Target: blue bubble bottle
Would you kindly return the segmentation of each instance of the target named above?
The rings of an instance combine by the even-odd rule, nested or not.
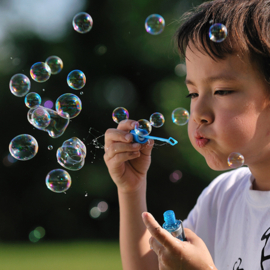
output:
[[[163,214],[164,218],[164,221],[163,228],[167,230],[169,232],[175,237],[181,240],[182,241],[186,241],[186,239],[182,222],[181,220],[176,220],[174,211],[172,210],[168,210]]]

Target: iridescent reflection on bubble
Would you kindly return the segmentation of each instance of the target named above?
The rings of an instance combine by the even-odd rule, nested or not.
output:
[[[28,93],[25,97],[25,105],[29,108],[40,105],[41,103],[41,98],[39,94],[34,92],[32,92]]]
[[[129,114],[128,110],[123,107],[118,107],[115,109],[114,110],[112,114],[112,117],[113,121],[117,123],[118,124],[123,120],[129,119]]]
[[[46,63],[42,62],[38,62],[31,66],[30,73],[31,77],[34,81],[39,82],[41,83],[46,81],[50,78],[51,74],[51,70],[49,66]]]
[[[172,119],[173,123],[175,123],[177,125],[184,125],[188,123],[189,119],[189,113],[186,109],[179,107],[180,108],[176,108],[172,113]]]
[[[52,191],[57,193],[61,193],[66,191],[70,188],[71,184],[71,178],[68,172],[62,169],[57,169],[50,171],[47,175],[45,181],[47,188]]]
[[[243,164],[244,166],[244,156],[241,154],[236,152],[232,152],[228,157],[227,159],[227,163],[230,168],[237,168],[242,166]]]
[[[165,22],[164,18],[160,15],[156,14],[151,14],[153,15],[148,16],[145,21],[145,28],[148,33],[153,35],[157,35],[163,32],[165,26]]]
[[[26,161],[31,159],[37,154],[38,150],[38,144],[35,138],[32,136],[28,134],[22,134],[17,136],[12,139],[9,145],[9,151],[12,156],[17,160]]]
[[[45,62],[50,68],[51,70],[51,74],[53,74],[54,75],[59,73],[63,68],[63,61],[57,56],[51,56],[47,58]]]
[[[27,114],[27,118],[30,123],[35,127],[40,130],[42,130],[48,132],[49,136],[53,138],[57,138],[61,136],[65,131],[70,121],[67,114],[65,118],[64,118],[58,115],[57,112],[51,109],[43,107],[44,106],[37,106],[30,109],[29,110]],[[36,110],[41,113],[40,118],[36,118],[37,113],[34,114],[35,110]],[[47,119],[51,119],[48,125],[46,126]]]
[[[135,133],[139,136],[146,136],[150,134],[152,130],[152,127],[149,121],[145,119],[141,119],[137,121],[138,123],[138,125],[136,125],[134,131],[135,129]]]
[[[70,93],[66,93],[66,94],[61,95],[56,101],[55,105],[57,113],[62,117],[64,118],[68,115],[69,118],[71,119],[77,116],[78,116],[82,109],[82,103],[79,97],[75,95]]]
[[[82,71],[78,70],[74,70],[70,72],[67,77],[67,83],[69,87],[75,90],[79,90],[83,88],[85,86],[86,82],[86,77],[84,73]]]
[[[153,127],[158,128],[164,125],[165,121],[165,119],[163,115],[164,114],[158,113],[160,112],[157,112],[153,113],[150,117],[150,123]]]
[[[216,23],[212,25],[209,30],[209,38],[214,42],[219,43],[225,40],[227,36],[227,30],[226,26],[220,23]]]
[[[26,75],[22,74],[15,74],[11,79],[9,83],[9,87],[12,94],[18,97],[22,97],[26,95],[29,91],[31,87],[31,83],[29,79]]]
[[[80,169],[84,166],[86,155],[86,147],[84,143],[78,138],[77,137],[73,137],[73,138],[67,140],[63,142],[62,146],[58,149],[56,155],[58,163],[63,167],[70,170],[75,171]]]
[[[72,23],[74,30],[78,32],[79,33],[84,34],[88,32],[92,29],[93,23],[92,17],[87,13],[83,12],[79,12],[81,13],[76,14],[73,19]]]

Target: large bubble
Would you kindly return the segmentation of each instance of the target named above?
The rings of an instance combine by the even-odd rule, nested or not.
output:
[[[51,70],[51,74],[53,74],[54,75],[59,73],[63,68],[63,61],[57,56],[51,56],[47,58],[45,62],[50,68]]]
[[[12,156],[16,159],[18,160],[25,161],[31,159],[37,154],[38,150],[38,144],[36,140],[33,136],[26,134],[21,134],[12,139],[9,145],[9,151]]]
[[[86,148],[84,144],[81,140],[76,137],[74,137],[70,139],[65,141],[62,145],[62,147],[58,148],[56,155],[58,163],[65,168],[71,170],[75,171],[80,169],[84,166],[86,154]]]
[[[74,70],[70,72],[67,77],[67,83],[69,86],[71,88],[75,90],[79,90],[83,88],[85,86],[86,82],[86,77],[84,73],[82,71],[78,70]]]
[[[180,108],[176,108],[172,113],[172,119],[173,123],[175,123],[177,125],[184,125],[188,123],[189,119],[189,113],[186,109],[179,107]]]
[[[65,118],[59,116],[57,112],[51,109],[43,107],[44,106],[37,106],[30,109],[29,110],[27,116],[28,121],[35,127],[38,129],[48,132],[49,136],[53,138],[57,138],[61,136],[65,131],[69,123],[69,119],[67,114]],[[42,110],[46,111],[45,115],[49,115],[48,118],[50,118],[50,122],[48,126],[46,126],[46,116],[45,119],[45,126],[37,124],[34,120],[35,117],[34,112],[37,108],[41,108]]]
[[[112,117],[113,121],[119,124],[122,120],[129,119],[129,114],[128,110],[123,107],[118,107],[115,109],[114,110],[112,114]]]
[[[57,193],[61,193],[66,191],[70,188],[71,184],[71,178],[69,174],[69,173],[62,169],[57,169],[50,171],[47,175],[45,181],[47,188],[52,191]]]
[[[135,127],[135,133],[139,136],[146,136],[150,134],[152,130],[152,127],[149,121],[145,119],[141,119],[137,121],[138,123]]]
[[[70,93],[68,93],[61,95],[56,101],[55,105],[57,113],[61,116],[61,117],[66,118],[68,114],[68,117],[71,119],[77,116],[78,116],[82,109],[82,103],[79,97],[75,95]]]
[[[72,23],[74,30],[78,32],[79,33],[84,34],[88,32],[92,29],[93,23],[92,17],[87,13],[83,12],[79,12],[81,13],[76,14],[73,19]]]
[[[148,16],[145,21],[145,28],[148,33],[153,35],[157,35],[163,32],[165,26],[165,22],[164,18],[160,15],[156,14],[151,14],[153,15]]]
[[[28,93],[25,97],[25,105],[29,108],[31,108],[37,106],[41,104],[41,98],[39,94],[34,92],[32,92]]]
[[[31,83],[29,79],[26,75],[22,74],[15,74],[11,79],[9,85],[10,90],[12,94],[18,97],[22,97],[26,95],[29,91],[31,87]]]
[[[39,82],[41,83],[46,81],[50,78],[51,74],[51,70],[49,66],[46,63],[42,62],[37,62],[31,66],[30,73],[31,77],[34,81]]]

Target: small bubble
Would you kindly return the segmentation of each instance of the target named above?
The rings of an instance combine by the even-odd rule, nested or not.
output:
[[[172,119],[173,123],[175,123],[177,125],[184,125],[188,123],[189,119],[189,113],[186,109],[182,108],[178,107],[180,108],[176,108],[172,113]]]
[[[48,148],[48,150],[53,150],[53,146],[51,145],[49,145]]]
[[[158,113],[160,112],[157,112],[153,113],[150,117],[150,123],[153,127],[158,128],[162,126],[163,126],[164,122],[165,124],[165,119],[163,115],[164,114]]]
[[[83,12],[79,12],[81,13],[76,14],[73,19],[72,23],[74,30],[78,32],[79,33],[84,34],[88,32],[92,29],[93,23],[92,17],[87,13]]]
[[[83,95],[85,93],[82,91],[81,90],[80,95]]]
[[[164,18],[160,15],[156,14],[152,14],[146,18],[145,24],[145,28],[148,33],[153,35],[157,35],[163,32],[165,26],[165,22]]]
[[[220,23],[216,23],[212,25],[209,30],[209,38],[214,42],[219,43],[225,40],[227,36],[227,30],[226,26]]]
[[[149,121],[145,119],[141,119],[137,121],[139,125],[135,126],[135,133],[139,136],[146,136],[150,134],[152,130],[152,127]]]
[[[68,210],[71,210],[71,208],[68,208]]]
[[[51,70],[51,74],[53,74],[54,75],[59,73],[63,68],[63,62],[59,57],[55,56],[51,56],[47,58],[45,62],[50,68]]]
[[[85,86],[86,82],[86,77],[84,73],[82,71],[78,70],[74,70],[70,72],[67,77],[67,83],[71,89],[72,88],[74,90],[79,90],[83,88]]]
[[[10,90],[12,94],[18,97],[22,97],[26,95],[29,91],[31,87],[31,83],[29,79],[26,75],[22,74],[18,73],[20,74],[15,74],[11,79],[9,85]]]
[[[30,73],[31,77],[34,81],[39,82],[41,83],[46,81],[50,78],[51,74],[51,70],[49,66],[46,63],[42,62],[38,62],[31,66]]]
[[[118,125],[122,120],[129,119],[129,114],[128,110],[123,107],[118,107],[115,109],[114,110],[112,114],[112,117],[113,121],[117,123]]]
[[[47,175],[45,181],[47,188],[54,192],[58,193],[62,193],[66,194],[66,192],[65,191],[69,189],[71,185],[71,178],[69,174],[65,170],[61,169],[57,169],[50,171]]]
[[[88,194],[85,190],[85,197],[88,197]]]
[[[43,93],[45,90],[46,89],[42,89]]]

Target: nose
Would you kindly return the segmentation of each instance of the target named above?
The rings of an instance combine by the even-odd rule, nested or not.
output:
[[[205,124],[203,125],[208,125],[212,123],[214,120],[214,114],[213,107],[210,100],[207,99],[207,97],[200,97],[197,99],[193,101],[191,105],[191,116],[190,114],[191,120],[195,121],[198,125]]]

